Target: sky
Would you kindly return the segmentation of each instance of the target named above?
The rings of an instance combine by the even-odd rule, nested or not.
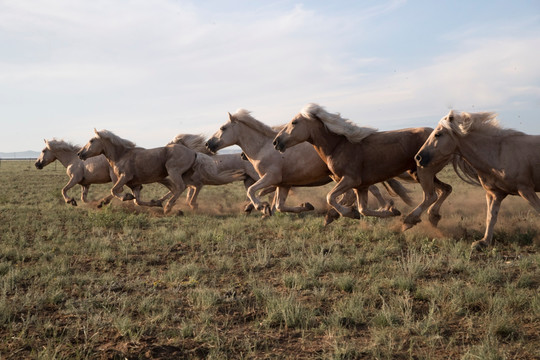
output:
[[[107,129],[146,148],[161,147],[180,133],[200,133],[209,137],[227,120],[227,113],[242,108],[252,111],[254,117],[269,125],[285,124],[308,103],[314,102],[359,124],[385,130],[422,126],[434,126],[449,111],[497,111],[502,126],[540,135],[540,1],[403,0],[353,1],[283,1],[83,0],[0,0],[0,153],[43,149],[43,139],[57,138],[83,145],[94,135],[93,129]]]

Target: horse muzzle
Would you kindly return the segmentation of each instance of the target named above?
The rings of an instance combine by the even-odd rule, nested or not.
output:
[[[218,148],[218,140],[214,138],[210,138],[205,144],[206,147],[210,152],[215,153],[217,152]]]
[[[426,166],[430,163],[431,159],[431,157],[429,153],[425,151],[421,151],[416,154],[414,159],[415,159],[417,166],[421,167],[425,167]]]
[[[285,145],[279,138],[280,137],[276,137],[273,142],[274,148],[278,151],[282,153],[286,150]]]
[[[86,153],[82,150],[78,152],[77,155],[82,161],[83,159],[83,161],[87,159]]]
[[[36,161],[35,163],[35,167],[40,170],[43,169],[43,163],[42,165],[41,161]]]

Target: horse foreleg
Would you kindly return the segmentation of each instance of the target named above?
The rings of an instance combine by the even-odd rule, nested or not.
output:
[[[436,172],[430,171],[423,168],[419,168],[417,174],[412,175],[417,179],[421,186],[423,191],[423,201],[405,217],[402,227],[402,231],[409,229],[421,221],[420,217],[422,213],[432,205],[437,199],[437,195],[435,191],[435,186],[434,181]]]
[[[527,187],[525,187],[517,190],[520,196],[526,200],[529,204],[531,206],[539,213],[540,213],[540,199],[536,194],[533,188]]]
[[[115,197],[123,201],[133,200],[135,197],[131,194],[127,193],[122,195],[123,190],[123,186],[127,183],[128,179],[126,175],[125,174],[121,174],[118,178],[116,182],[111,190],[111,194]]]
[[[371,216],[384,218],[393,216],[397,216],[401,214],[398,210],[394,208],[374,210],[368,208],[368,189],[359,189],[355,188],[355,192],[357,196],[358,210],[362,215],[367,216]]]
[[[267,173],[263,176],[254,184],[248,188],[247,195],[250,200],[253,204],[257,210],[262,211],[264,215],[268,216],[271,215],[271,209],[270,205],[266,202],[261,202],[256,194],[258,190],[265,188],[279,182]]]
[[[65,202],[74,206],[77,206],[77,203],[75,199],[70,197],[67,195],[67,191],[76,185],[76,184],[81,180],[77,178],[72,176],[67,184],[63,187],[61,192]]]
[[[440,209],[443,203],[446,199],[452,192],[452,186],[441,181],[436,177],[434,177],[434,185],[436,189],[437,199],[434,204],[430,206],[428,210],[429,220],[431,224],[436,228],[439,222],[441,218]]]
[[[299,213],[307,211],[314,210],[314,207],[309,203],[304,203],[299,206],[295,207],[286,206],[285,203],[286,200],[291,187],[277,187],[276,192],[276,207],[277,211],[282,212],[286,212]]]
[[[497,221],[499,211],[501,203],[507,195],[506,193],[498,192],[486,191],[487,212],[486,215],[486,228],[484,236],[481,240],[473,242],[471,246],[472,249],[480,250],[481,249],[491,245],[492,240],[493,236],[493,230],[495,225]]]
[[[360,218],[358,211],[352,207],[348,207],[344,206],[337,201],[338,197],[342,194],[351,189],[354,185],[353,180],[347,177],[342,177],[338,183],[331,190],[327,195],[327,203],[338,212],[341,216],[358,219]]]

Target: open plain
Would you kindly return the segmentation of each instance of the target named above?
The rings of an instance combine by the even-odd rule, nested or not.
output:
[[[485,224],[484,191],[460,181],[450,167],[441,176],[455,188],[442,209],[443,218],[436,230],[425,221],[407,232],[400,233],[401,219],[342,219],[323,227],[324,198],[328,187],[295,190],[287,202],[298,203],[309,200],[317,210],[299,215],[279,214],[262,220],[260,214],[243,215],[245,192],[241,183],[203,189],[195,213],[179,200],[175,208],[183,210],[185,216],[163,215],[160,208],[144,208],[114,200],[110,206],[99,209],[93,204],[66,205],[59,192],[68,180],[63,166],[53,164],[38,172],[30,161],[4,161],[0,162],[0,359],[170,359],[174,358],[243,359],[289,358],[307,359],[540,359],[540,217],[520,198],[505,199],[495,230],[495,245],[482,252],[471,252],[470,243],[482,237]],[[142,194],[145,199],[161,197],[167,191],[159,185],[145,186]],[[89,197],[96,201],[108,193],[111,185],[91,185]],[[420,186],[406,183],[418,202],[421,198]],[[411,209],[398,200],[394,201],[403,214]],[[79,200],[80,189],[76,186],[70,193]]]

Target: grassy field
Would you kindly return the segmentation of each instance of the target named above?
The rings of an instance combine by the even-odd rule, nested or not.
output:
[[[29,161],[0,162],[0,359],[140,359],[158,358],[260,359],[271,358],[319,359],[536,359],[540,358],[540,217],[519,198],[504,201],[495,233],[495,246],[483,252],[471,253],[469,244],[483,235],[485,210],[483,190],[459,182],[449,169],[443,176],[455,189],[442,210],[443,217],[437,230],[425,222],[402,234],[399,219],[341,219],[323,228],[324,188],[295,191],[290,202],[311,201],[319,211],[301,215],[278,214],[264,220],[257,214],[246,216],[241,211],[246,196],[241,183],[202,189],[199,210],[193,213],[179,200],[177,207],[184,210],[185,216],[162,216],[160,209],[143,209],[114,200],[111,206],[99,210],[92,204],[73,207],[65,204],[59,191],[68,180],[62,165],[51,165],[38,172]],[[91,186],[89,197],[96,200],[106,193],[110,186]],[[144,198],[161,196],[165,190],[157,186],[145,186]],[[417,185],[407,185],[419,201],[420,191]],[[80,190],[77,186],[70,193],[79,199]],[[404,204],[396,200],[398,208],[408,211]]]

